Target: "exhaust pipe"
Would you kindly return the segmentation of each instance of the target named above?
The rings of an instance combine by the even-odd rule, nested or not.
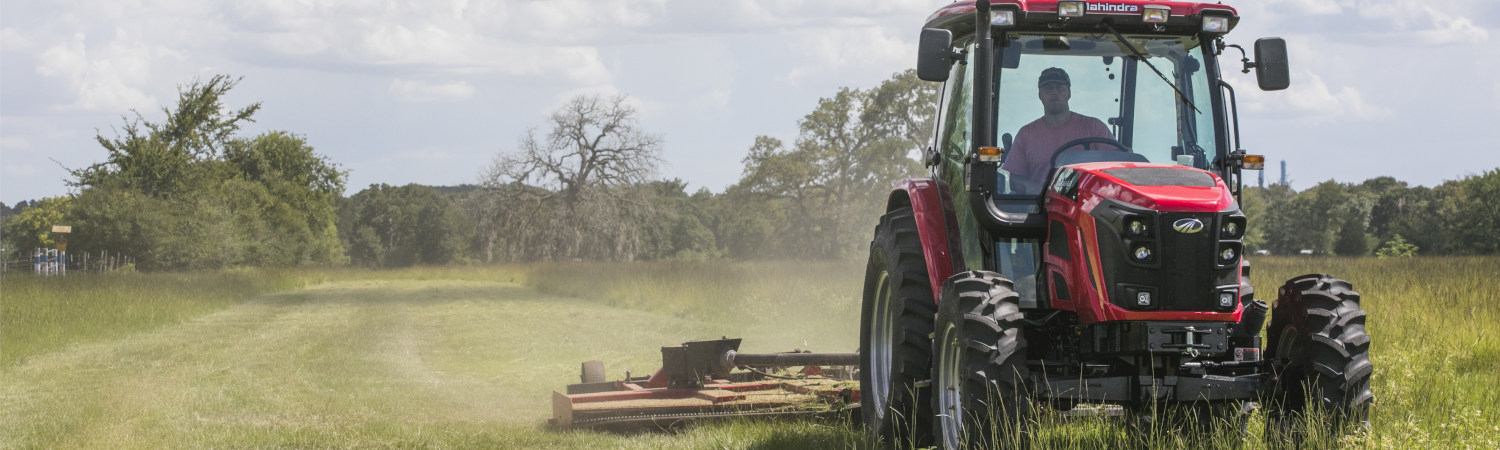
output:
[[[1245,308],[1241,320],[1231,334],[1231,337],[1244,338],[1251,338],[1259,335],[1265,323],[1269,306],[1265,301],[1255,299],[1250,302],[1245,304]]]

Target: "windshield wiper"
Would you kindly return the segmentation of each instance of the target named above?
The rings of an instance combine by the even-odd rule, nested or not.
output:
[[[1125,38],[1107,23],[1101,23],[1102,26],[1113,34],[1118,40],[1122,44],[1135,56],[1137,60],[1142,61],[1166,83],[1174,90],[1180,99],[1190,107],[1198,114],[1203,114],[1176,84],[1171,81],[1158,69],[1151,62],[1145,54],[1136,48]]]

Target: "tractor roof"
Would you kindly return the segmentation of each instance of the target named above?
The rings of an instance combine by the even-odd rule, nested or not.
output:
[[[1201,21],[1204,14],[1227,16],[1229,20],[1228,29],[1232,29],[1238,20],[1238,13],[1233,7],[1216,3],[1203,3],[1160,0],[1129,0],[1075,1],[1062,0],[1061,3],[1082,3],[1085,10],[1083,17],[1065,18],[1059,17],[1059,0],[991,0],[991,10],[1015,10],[1018,29],[1028,29],[1061,31],[1093,29],[1093,25],[1106,20],[1117,26],[1129,28],[1149,28],[1154,32],[1174,35],[1195,34],[1201,29]],[[973,31],[972,16],[976,9],[976,2],[958,1],[936,10],[927,20],[926,27],[949,29],[959,36]],[[1146,9],[1170,10],[1168,22],[1158,25],[1144,24],[1141,18]]]

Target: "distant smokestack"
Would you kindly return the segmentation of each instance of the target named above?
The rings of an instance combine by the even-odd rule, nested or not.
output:
[[[1288,185],[1287,178],[1286,161],[1284,160],[1280,162],[1281,171],[1280,182],[1281,185]]]

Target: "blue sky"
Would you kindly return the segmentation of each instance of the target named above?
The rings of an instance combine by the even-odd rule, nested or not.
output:
[[[797,120],[841,86],[870,87],[912,65],[920,25],[943,1],[723,1],[633,0],[611,1],[332,1],[82,0],[0,3],[0,202],[68,194],[66,170],[101,161],[105,154],[93,139],[96,130],[109,137],[132,108],[157,121],[181,83],[223,72],[245,78],[227,100],[230,107],[264,103],[248,131],[285,130],[303,135],[320,152],[350,171],[350,194],[374,183],[451,185],[474,182],[496,153],[515,149],[517,138],[572,96],[582,93],[628,93],[639,107],[642,127],[665,138],[663,176],[718,191],[739,179],[743,159],[755,136],[795,137]],[[1228,40],[1247,46],[1257,37],[1280,36],[1290,41],[1293,87],[1283,92],[1258,92],[1251,77],[1235,74],[1246,149],[1267,155],[1272,167],[1287,160],[1294,187],[1301,189],[1329,179],[1353,183],[1384,174],[1415,184],[1430,185],[1500,167],[1495,133],[1500,118],[1500,1],[1231,0],[1243,18]]]

